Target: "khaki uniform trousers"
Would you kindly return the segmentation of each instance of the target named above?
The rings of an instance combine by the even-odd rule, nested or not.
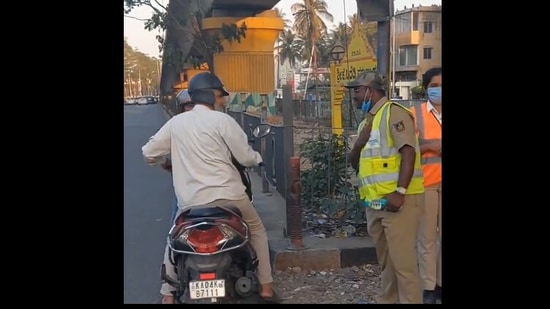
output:
[[[420,275],[423,282],[423,288],[426,290],[434,290],[436,285],[442,287],[441,254],[441,183],[437,185],[426,187],[425,198],[425,204],[421,217],[418,241],[417,245],[419,260]]]
[[[258,267],[257,274],[260,284],[267,284],[273,282],[272,272],[269,253],[268,240],[265,228],[256,210],[248,198],[236,201],[226,200],[217,200],[203,206],[209,206],[213,205],[220,206],[226,206],[231,205],[237,207],[241,212],[243,220],[249,225],[251,236],[251,245],[256,252],[258,260]],[[169,258],[169,248],[167,243],[164,255],[164,265],[166,265],[166,275],[177,281],[177,276]],[[167,283],[163,283],[160,290],[160,294],[171,296],[171,292],[176,289]],[[179,210],[176,216],[177,217],[185,208]]]
[[[378,262],[381,267],[381,293],[377,299],[378,304],[423,304],[422,293],[415,246],[416,245],[421,209],[424,203],[424,194],[409,194],[405,196],[402,209],[398,212],[391,212],[366,208],[367,224],[368,232],[375,245]]]

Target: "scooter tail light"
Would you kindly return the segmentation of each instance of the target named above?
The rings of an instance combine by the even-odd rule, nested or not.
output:
[[[228,228],[224,226],[211,225],[206,228],[203,227],[199,228],[196,227],[188,230],[182,236],[187,238],[187,243],[194,248],[197,253],[213,253],[217,251],[222,247],[224,243],[230,239],[235,236],[235,233]]]

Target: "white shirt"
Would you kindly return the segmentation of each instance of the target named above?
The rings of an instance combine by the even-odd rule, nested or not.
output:
[[[427,108],[428,112],[430,112],[435,116],[441,126],[442,123],[442,120],[441,113],[438,112],[430,101],[428,99],[427,104]]]
[[[248,143],[248,137],[237,122],[230,116],[224,113],[212,110],[205,106],[196,105],[192,110],[172,117],[141,149],[149,165],[157,165],[164,162],[166,155],[171,154],[172,166],[173,184],[179,207],[185,207],[206,204],[218,199],[239,200],[248,198],[241,178],[231,159],[231,153],[237,161],[246,167],[258,166],[262,161],[260,154],[253,150]]]

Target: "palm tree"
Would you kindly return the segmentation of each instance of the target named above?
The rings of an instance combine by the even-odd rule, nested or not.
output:
[[[300,61],[302,59],[301,54],[300,46],[300,42],[298,38],[295,33],[294,33],[289,29],[287,29],[282,31],[277,43],[277,48],[279,51],[280,61],[283,62],[287,60],[293,68],[296,64],[296,60]]]
[[[291,20],[290,22],[290,20],[286,18],[286,13],[284,12],[279,8],[274,8],[273,10],[276,12],[277,16],[283,20],[284,24],[284,29],[286,29],[290,27]]]
[[[333,45],[330,36],[323,34],[320,40],[316,41],[314,51],[316,61],[314,64],[315,67],[323,67],[328,66],[329,62],[329,53],[330,49]],[[309,61],[311,57],[311,53],[313,48],[312,41],[305,38],[300,35],[296,35],[295,38],[295,43],[294,43],[299,54],[298,59],[304,61]]]
[[[304,3],[296,3],[291,6],[291,10],[295,18],[293,26],[294,31],[301,37],[309,41],[308,43],[312,48],[310,55],[311,59],[309,67],[315,69],[317,66],[320,55],[318,50],[317,52],[314,47],[320,40],[323,34],[327,33],[327,28],[324,19],[330,22],[333,22],[333,16],[328,11],[328,6],[325,0],[302,0]]]
[[[330,50],[334,44],[332,44],[331,38],[329,35],[326,35],[322,36],[320,41],[317,42],[316,47],[317,52],[318,50],[318,55],[320,56],[318,59],[318,66],[321,67],[329,67],[331,59],[330,56]]]
[[[329,39],[330,45],[333,45],[338,43],[344,45],[345,48],[347,48],[346,44],[349,42],[349,38],[351,37],[351,32],[352,28],[345,23],[341,22],[340,23],[330,30]]]

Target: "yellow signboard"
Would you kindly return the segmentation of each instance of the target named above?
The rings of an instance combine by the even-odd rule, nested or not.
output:
[[[362,71],[369,70],[376,70],[376,59],[371,59],[369,60],[365,60],[349,61],[349,63],[342,62],[338,64],[331,64],[331,83],[334,81],[335,84],[344,84],[350,81],[355,79]]]
[[[347,56],[339,63],[330,63],[330,70],[331,91],[332,121],[333,134],[343,134],[342,125],[341,107],[343,99],[343,86],[348,82],[355,79],[362,71],[369,70],[375,70],[377,62],[373,50],[363,35],[359,23],[355,23],[353,26],[352,36],[346,50]]]
[[[347,48],[347,52],[348,60],[351,61],[367,59],[371,60],[376,58],[372,49],[361,29],[360,23],[356,22],[355,24],[354,22],[351,38]]]

